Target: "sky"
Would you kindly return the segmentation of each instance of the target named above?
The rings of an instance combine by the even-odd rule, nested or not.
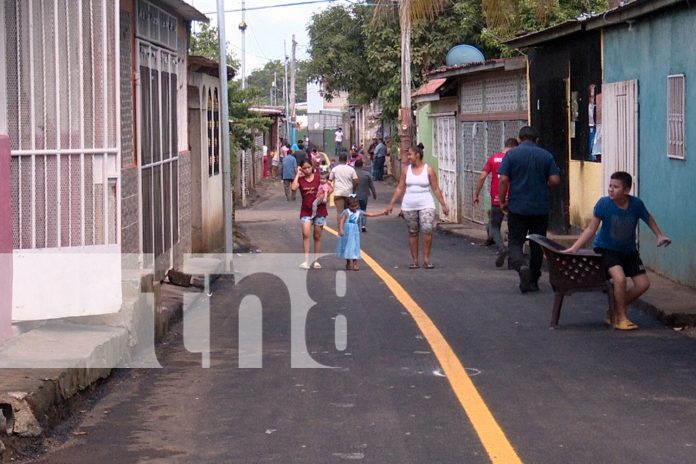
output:
[[[287,55],[291,56],[291,41],[293,33],[298,44],[296,54],[297,60],[308,58],[307,49],[309,41],[306,29],[311,20],[312,14],[320,12],[333,4],[346,4],[349,0],[336,0],[329,2],[280,7],[258,10],[246,10],[246,51],[245,72],[247,76],[255,69],[263,67],[265,63],[271,59],[283,60],[283,40],[287,42]],[[227,12],[225,16],[225,29],[228,46],[235,56],[241,60],[241,33],[238,26],[242,18],[241,12]],[[213,26],[217,26],[217,0],[185,0],[190,4],[209,17]],[[302,2],[307,0],[245,0],[245,8],[250,8]],[[242,0],[224,0],[224,10],[241,10]]]

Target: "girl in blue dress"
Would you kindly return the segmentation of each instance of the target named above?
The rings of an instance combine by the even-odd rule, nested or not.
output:
[[[336,249],[336,256],[340,258],[346,259],[346,270],[350,270],[359,271],[360,247],[360,218],[362,214],[368,217],[383,216],[385,212],[368,212],[364,211],[359,208],[359,202],[356,195],[353,194],[348,197],[348,206],[341,214],[339,218],[338,229],[339,236]]]

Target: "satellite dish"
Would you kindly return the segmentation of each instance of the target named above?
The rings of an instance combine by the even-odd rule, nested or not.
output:
[[[455,46],[448,51],[446,58],[446,65],[449,66],[461,65],[485,61],[483,53],[474,46],[463,44]]]

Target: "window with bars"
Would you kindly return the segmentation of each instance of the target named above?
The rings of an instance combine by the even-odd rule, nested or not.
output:
[[[143,209],[143,252],[157,256],[165,255],[179,239],[179,230],[178,185],[179,179],[177,141],[177,64],[179,59],[175,53],[156,46],[144,41],[139,41],[139,55],[140,91],[139,95],[140,115],[140,142]]]
[[[219,106],[218,92],[216,88],[209,88],[207,98],[207,126],[208,130],[207,134],[208,142],[208,172],[209,176],[217,175],[220,171],[220,151],[219,153],[220,137]]]
[[[117,4],[110,0],[52,1],[31,0],[2,0],[0,11],[5,48],[1,51],[5,66],[7,128],[12,146],[12,208],[14,249],[116,245],[118,241],[118,174],[116,58],[112,50],[117,49],[116,19]]]
[[[684,159],[685,155],[685,75],[681,74],[668,76],[668,91],[667,100],[668,104],[667,113],[667,155],[673,158]]]

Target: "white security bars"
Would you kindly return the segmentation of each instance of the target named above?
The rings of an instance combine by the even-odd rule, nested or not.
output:
[[[685,142],[684,138],[685,132],[685,76],[681,74],[668,76],[668,105],[667,114],[668,118],[667,137],[667,153],[669,157],[684,159],[685,155]]]
[[[7,126],[12,145],[12,204],[14,249],[67,247],[116,244],[119,238],[118,166],[116,83],[116,3],[110,0],[4,0],[5,80],[7,88]]]

